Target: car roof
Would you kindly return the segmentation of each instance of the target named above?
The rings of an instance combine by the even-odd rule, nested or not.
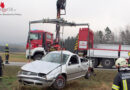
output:
[[[49,53],[61,53],[70,55],[74,55],[75,54],[71,52],[66,50],[61,50],[63,51],[53,51]]]

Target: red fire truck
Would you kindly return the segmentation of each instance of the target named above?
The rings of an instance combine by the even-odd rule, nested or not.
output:
[[[94,63],[95,68],[96,67],[100,64],[105,68],[112,68],[113,65],[114,67],[115,61],[116,59],[120,57],[127,59],[129,58],[128,53],[129,51],[130,53],[130,45],[119,45],[115,44],[117,45],[113,44],[93,44],[94,36],[93,32],[87,28],[83,28],[79,30],[78,42],[78,46],[77,48],[79,52],[85,52],[87,56],[88,57],[92,59]]]
[[[63,20],[61,20],[61,15],[65,15],[66,13],[66,0],[57,0],[56,7],[57,5],[57,20],[55,19],[50,19],[52,20],[46,19],[45,19],[37,21],[33,21],[29,23],[29,37],[26,47],[26,57],[29,58],[36,60],[37,59],[41,59],[43,55],[47,54],[44,52],[46,51],[47,53],[50,49],[54,48],[53,49],[57,50],[61,49],[60,44],[59,46],[60,38],[60,25],[61,27],[60,23],[65,24],[65,21]],[[56,24],[56,38],[54,42],[53,44],[53,34],[51,33],[40,30],[30,31],[31,27],[31,23],[32,24],[36,23],[34,24],[39,23],[47,23]],[[61,13],[61,11],[64,11],[64,13]]]
[[[38,60],[42,58],[42,56],[46,54],[47,51],[48,53],[48,51],[53,44],[53,34],[52,33],[41,30],[31,30],[30,33],[30,40],[31,46],[30,47],[31,51],[30,49],[31,53],[30,54],[31,59],[35,59],[34,60],[38,59]],[[26,57],[29,58],[29,39],[26,45]]]
[[[66,26],[88,26],[89,28],[89,24],[87,23],[83,23],[79,24],[72,22],[68,22],[68,21],[61,18],[61,15],[66,15],[66,0],[57,0],[57,18],[55,19],[45,19],[43,18],[42,20],[30,21],[29,24],[29,32],[28,39],[29,37],[26,47],[26,57],[30,59],[30,58],[35,60],[37,59],[41,59],[42,56],[46,54],[45,52],[47,51],[47,53],[49,49],[51,49],[51,47],[56,50],[60,50],[61,49],[60,44],[60,27],[63,26],[63,27]],[[53,34],[48,32],[42,31],[40,30],[30,31],[31,29],[31,25],[34,24],[39,24],[37,23],[41,23],[45,24],[43,23],[55,24],[56,26],[56,38],[54,42],[53,44]],[[61,13],[61,11],[64,11],[64,13]],[[63,50],[63,47],[62,48]]]

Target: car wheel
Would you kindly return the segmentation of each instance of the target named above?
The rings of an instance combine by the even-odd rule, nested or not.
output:
[[[64,76],[60,75],[56,78],[56,79],[52,86],[54,89],[59,90],[64,88],[66,84],[66,81]]]
[[[36,54],[33,58],[33,60],[40,60],[43,56],[43,54]]]
[[[101,62],[101,63],[104,69],[105,68],[112,68],[112,67],[114,64],[114,60],[112,59],[103,59]]]

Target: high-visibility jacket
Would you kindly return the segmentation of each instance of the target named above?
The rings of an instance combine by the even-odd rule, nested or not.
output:
[[[112,86],[112,90],[130,90],[130,70],[125,70],[118,72],[118,73],[115,78]]]
[[[5,55],[9,55],[9,47],[5,47]]]

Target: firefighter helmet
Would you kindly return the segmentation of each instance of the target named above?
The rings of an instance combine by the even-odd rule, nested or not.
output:
[[[115,65],[118,67],[127,67],[128,65],[128,61],[127,63],[126,59],[122,58],[118,58],[116,61]]]
[[[128,56],[130,56],[130,52],[128,52]]]

